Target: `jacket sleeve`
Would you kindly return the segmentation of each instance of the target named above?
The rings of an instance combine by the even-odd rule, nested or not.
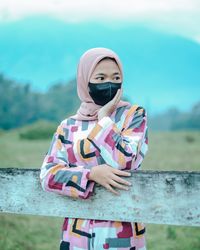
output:
[[[130,170],[130,169],[134,170],[140,167],[146,153],[147,153],[148,147],[147,119],[147,114],[144,108],[137,105],[133,105],[127,113],[121,130],[119,130],[115,123],[108,117],[104,117],[100,120],[98,122],[89,134],[87,138],[99,151],[106,163],[115,168],[119,169]]]
[[[44,159],[43,163],[41,167],[40,176],[40,182],[42,186],[43,190],[57,193],[63,195],[72,197],[85,199],[89,197],[92,193],[94,186],[95,182],[88,179],[89,174],[91,170],[83,166],[75,166],[70,165],[66,148],[66,145],[71,142],[64,138],[64,133],[63,128],[61,123],[54,134],[48,151]]]

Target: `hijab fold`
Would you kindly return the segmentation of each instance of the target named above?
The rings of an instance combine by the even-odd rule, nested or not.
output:
[[[94,120],[98,119],[98,112],[101,107],[102,109],[102,106],[95,104],[88,91],[88,84],[91,76],[95,68],[99,61],[106,57],[114,58],[116,61],[120,70],[122,78],[123,80],[123,74],[122,65],[120,60],[117,54],[113,51],[109,49],[105,48],[93,48],[88,50],[81,56],[77,69],[77,92],[79,97],[81,101],[81,104],[75,115],[69,117],[79,120]],[[131,105],[129,104],[131,103],[120,100],[116,108],[123,106],[124,106]]]

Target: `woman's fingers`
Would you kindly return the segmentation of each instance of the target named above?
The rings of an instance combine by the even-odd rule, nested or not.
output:
[[[117,104],[119,99],[120,99],[120,95],[121,89],[118,89],[118,90],[113,99],[110,101],[112,105],[116,105]]]
[[[107,190],[108,188],[108,190],[116,195],[120,195],[120,193],[115,190],[108,184],[104,187],[106,187]]]
[[[129,182],[120,177],[115,174],[113,174],[112,177],[112,179],[122,184],[130,186],[132,185],[131,182]]]
[[[125,176],[131,176],[131,173],[129,172],[124,171],[113,168],[112,167],[112,172],[118,175]]]
[[[106,104],[105,105],[103,108],[104,110],[108,110],[107,109],[111,111],[112,113],[114,110],[117,106],[117,105],[121,98],[121,90],[123,89],[119,89],[113,99]]]
[[[120,95],[119,95],[116,100],[115,103],[115,105],[116,107],[119,102],[121,98]]]
[[[116,105],[120,102],[122,94],[122,89],[121,89],[117,92],[119,92],[119,96],[118,94],[117,99],[115,105]]]
[[[115,190],[113,187],[125,190],[128,190],[128,187],[126,186],[130,186],[130,182],[129,182],[125,180],[119,176],[118,175],[126,176],[130,176],[130,173],[128,172],[112,168],[112,167],[107,164],[100,164],[102,165],[98,165],[92,168],[90,176],[92,177],[91,179],[103,186],[111,192],[116,195],[117,195],[121,194]]]
[[[109,184],[117,188],[125,190],[129,190],[130,189],[126,186],[122,185],[111,179]]]
[[[122,89],[118,89],[118,90],[114,98],[114,103],[116,104],[120,101],[121,97],[121,95]]]

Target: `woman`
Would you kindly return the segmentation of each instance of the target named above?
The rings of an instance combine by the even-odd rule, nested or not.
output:
[[[83,199],[89,198],[93,191],[95,183],[98,183],[114,194],[119,195],[118,189],[128,190],[130,183],[123,178],[131,175],[128,170],[136,170],[141,164],[148,147],[147,130],[147,120],[146,111],[140,106],[126,102],[121,100],[123,75],[122,66],[121,62],[116,53],[109,49],[103,48],[94,48],[85,52],[80,59],[77,72],[77,90],[79,98],[82,102],[76,114],[67,118],[62,121],[55,132],[49,149],[44,159],[41,169],[40,178],[42,187],[46,191],[52,191],[66,196],[77,197]],[[108,249],[119,249],[123,250],[132,249],[145,250],[145,227],[143,223],[99,220],[71,218],[65,218],[62,229],[62,238],[60,244],[60,250],[95,249],[95,250]]]

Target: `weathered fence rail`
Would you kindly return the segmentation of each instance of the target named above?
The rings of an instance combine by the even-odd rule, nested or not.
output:
[[[200,172],[172,171],[144,171],[142,170],[134,171],[131,177],[127,177],[133,184],[129,191],[120,190],[121,195],[117,196],[109,192],[104,188],[96,184],[94,194],[86,200],[73,198],[56,194],[52,192],[46,192],[42,190],[39,180],[39,169],[24,169],[9,168],[5,169],[0,169],[0,212],[6,213],[25,214],[48,216],[54,216],[78,218],[84,218],[108,220],[123,221],[134,221],[148,223],[181,225],[200,226]]]

